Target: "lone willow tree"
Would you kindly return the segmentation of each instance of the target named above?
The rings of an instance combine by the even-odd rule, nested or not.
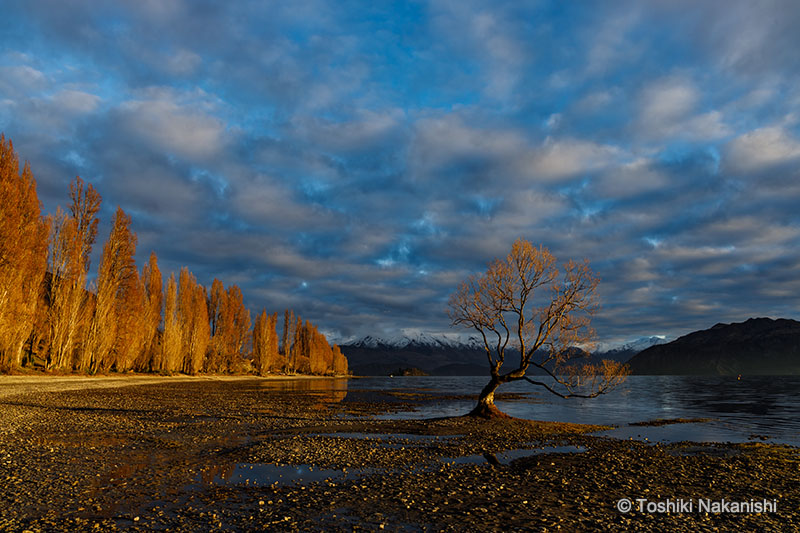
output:
[[[587,263],[568,262],[559,270],[554,256],[544,247],[537,248],[524,239],[517,239],[506,259],[492,262],[484,274],[468,278],[449,299],[449,313],[452,323],[476,330],[481,335],[488,360],[491,379],[481,392],[476,406],[469,415],[484,417],[508,417],[494,405],[494,394],[498,387],[509,382],[524,380],[563,398],[577,397],[591,398],[607,392],[623,381],[628,373],[626,366],[614,361],[590,362],[586,350],[595,334],[589,323],[598,306],[595,291],[598,283]],[[508,356],[511,369],[504,371],[503,367]],[[526,374],[535,372],[535,380]]]

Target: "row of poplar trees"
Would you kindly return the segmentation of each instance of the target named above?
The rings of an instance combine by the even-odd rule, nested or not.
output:
[[[27,163],[21,170],[11,141],[0,134],[0,372],[25,366],[93,373],[115,371],[174,373],[276,373],[347,374],[347,361],[337,346],[331,347],[315,326],[286,310],[279,340],[276,314],[259,313],[253,325],[238,285],[225,286],[215,278],[209,292],[185,266],[176,278],[173,272],[164,286],[156,255],[151,253],[148,263],[138,270],[134,260],[138,238],[131,228],[131,218],[119,207],[115,213],[110,236],[104,245],[95,282],[89,283],[90,258],[97,236],[101,198],[94,187],[77,178],[69,186],[71,204],[67,212],[59,208],[55,215],[42,216],[34,176]]]

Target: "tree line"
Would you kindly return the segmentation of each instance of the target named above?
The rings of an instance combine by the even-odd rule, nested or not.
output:
[[[59,208],[54,215],[42,215],[34,177],[27,162],[21,169],[12,142],[0,133],[0,371],[5,372],[26,366],[50,370],[95,373],[134,371],[164,373],[267,373],[348,374],[347,360],[336,345],[332,346],[313,324],[287,309],[283,316],[282,336],[278,335],[278,313],[259,312],[251,328],[251,318],[240,288],[214,279],[209,290],[185,267],[164,282],[155,252],[150,254],[149,260],[139,271],[135,262],[137,238],[131,227],[131,217],[118,207],[114,215],[110,235],[104,244],[95,282],[89,283],[91,251],[96,243],[101,196],[93,186],[76,177],[69,187],[70,205],[66,211]]]

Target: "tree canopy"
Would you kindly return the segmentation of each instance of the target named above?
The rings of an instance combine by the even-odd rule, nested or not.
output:
[[[471,277],[461,284],[449,299],[449,315],[453,324],[476,330],[481,336],[486,353],[491,380],[484,389],[472,414],[480,416],[505,416],[494,406],[494,392],[502,384],[523,379],[561,397],[593,397],[606,392],[620,383],[628,373],[626,367],[614,361],[593,362],[589,356],[594,332],[590,326],[591,318],[598,308],[596,289],[598,282],[587,262],[568,261],[560,269],[553,255],[544,247],[536,247],[524,239],[517,239],[506,258],[493,261],[484,274]],[[510,368],[503,369],[508,360]]]

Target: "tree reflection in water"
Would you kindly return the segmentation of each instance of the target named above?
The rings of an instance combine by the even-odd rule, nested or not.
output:
[[[299,398],[308,398],[312,409],[326,410],[328,405],[342,402],[348,394],[348,378],[298,378],[296,379],[269,379],[262,381],[259,385],[259,389],[282,394],[290,393]]]

